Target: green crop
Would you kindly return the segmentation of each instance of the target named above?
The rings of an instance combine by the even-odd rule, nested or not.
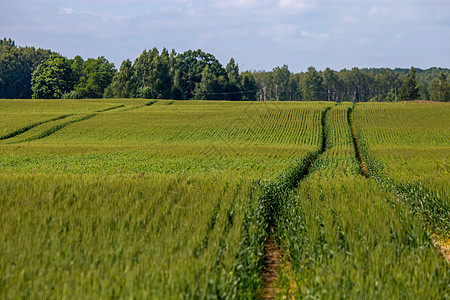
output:
[[[450,120],[448,116],[450,112],[450,106],[445,103],[440,104],[416,103],[401,103],[392,105],[382,104],[368,104],[358,105],[355,111],[355,124],[360,130],[360,135],[366,149],[366,159],[370,162],[371,171],[376,179],[388,188],[397,192],[402,199],[410,205],[413,210],[421,214],[430,231],[445,236],[447,240],[450,236],[450,190],[449,186],[450,176],[447,166],[447,159],[450,153]],[[366,116],[370,114],[370,119]]]
[[[398,194],[388,189],[383,189],[383,183],[362,177],[355,149],[351,150],[352,139],[348,106],[337,106],[328,111],[324,135],[326,146],[323,152],[313,164],[307,177],[299,183],[299,187],[292,192],[279,198],[276,225],[276,236],[284,254],[285,262],[280,269],[279,294],[302,298],[333,299],[345,298],[358,299],[425,298],[429,299],[449,297],[450,268],[437,253],[421,219],[416,217],[407,202]]]
[[[62,298],[169,299],[204,299],[208,298],[249,299],[261,297],[265,286],[261,277],[265,266],[265,246],[269,240],[277,243],[283,255],[277,284],[280,297],[332,299],[390,298],[449,299],[450,277],[449,266],[432,244],[431,233],[444,238],[449,231],[448,186],[449,106],[445,104],[363,104],[315,102],[250,102],[123,99],[80,100],[0,100],[0,298],[58,299]]]

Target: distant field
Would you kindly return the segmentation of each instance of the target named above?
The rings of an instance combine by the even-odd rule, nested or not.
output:
[[[433,245],[432,234],[445,242],[449,238],[448,159],[450,148],[450,106],[446,104],[411,103],[387,104],[363,104],[319,102],[252,102],[101,99],[97,100],[0,100],[0,297],[4,299],[27,298],[138,298],[174,299],[185,298],[255,298],[273,295],[318,298],[401,298],[444,299],[450,296],[450,268],[444,257]],[[269,268],[267,244],[270,240],[281,250],[280,265],[274,287],[265,280],[264,269]],[[357,148],[371,173],[368,179],[363,176]],[[427,192],[427,198],[416,192],[411,195],[412,188]],[[352,124],[358,133],[355,140]]]
[[[409,183],[416,184],[439,194],[439,198],[444,202],[447,208],[450,204],[450,109],[450,105],[446,103],[399,103],[390,105],[382,104],[361,104],[355,111],[355,122],[374,157],[382,163],[383,174],[404,185]]]
[[[276,175],[296,157],[300,157],[318,146],[319,136],[314,129],[318,124],[323,104],[257,103],[204,102],[200,101],[179,102],[159,101],[149,106],[144,106],[149,101],[125,100],[121,102],[107,100],[105,104],[96,106],[90,112],[120,105],[124,106],[97,114],[89,119],[73,123],[52,133],[44,138],[35,139],[41,134],[58,126],[78,119],[88,115],[80,108],[74,109],[75,101],[68,101],[64,110],[62,106],[57,108],[60,114],[75,114],[69,117],[40,125],[14,137],[0,141],[0,154],[3,171],[49,173],[59,173],[65,164],[65,173],[82,174],[115,174],[130,175],[142,173],[188,173],[193,174],[218,171],[253,177],[268,177]],[[9,128],[16,129],[31,122],[24,123],[20,116],[28,111],[35,111],[34,102],[29,102],[33,104],[27,108],[23,107],[21,113],[15,112],[8,102],[6,115],[10,122]],[[80,106],[94,107],[91,100],[86,103],[80,102]],[[53,106],[49,105],[49,111],[53,111]],[[47,119],[47,114],[40,119]]]

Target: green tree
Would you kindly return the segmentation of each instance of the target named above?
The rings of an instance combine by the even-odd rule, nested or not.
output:
[[[322,100],[323,91],[322,84],[322,78],[313,66],[311,66],[301,79],[300,83],[303,99],[306,101],[313,101]]]
[[[75,91],[78,98],[102,98],[105,90],[111,83],[113,78],[116,73],[115,69],[114,64],[108,62],[108,60],[102,56],[96,59],[90,58],[84,62],[81,75],[78,82],[75,87]]]
[[[375,82],[372,84],[374,92],[376,93],[376,99],[379,101],[394,101],[396,97],[396,92],[400,87],[402,83],[399,74],[392,71],[392,70],[385,68],[381,68],[379,72],[375,77]]]
[[[287,86],[286,96],[286,100],[291,101],[300,101],[301,99],[301,93],[299,89],[300,78],[300,74],[297,74],[291,73],[289,77],[289,80]]]
[[[241,85],[241,80],[239,72],[239,66],[235,62],[234,58],[231,58],[225,69],[228,77],[222,76],[218,76],[223,79],[218,83],[226,93],[222,98],[226,100],[232,100],[236,101],[242,100]]]
[[[172,91],[173,79],[171,73],[170,59],[168,51],[164,48],[160,55],[154,55],[150,65],[149,75],[147,79],[148,85],[150,87],[152,98],[163,99],[167,99],[171,98]]]
[[[239,69],[239,65],[235,63],[235,62],[234,58],[231,58],[225,69],[227,73],[229,81],[235,83],[239,82],[240,78]]]
[[[211,70],[209,65],[206,65],[204,69],[201,74],[201,80],[197,85],[195,89],[195,99],[202,100],[209,100],[216,99],[218,95],[215,95],[217,91],[217,84],[218,86],[217,78]]]
[[[430,98],[429,93],[427,88],[423,82],[419,82],[417,86],[418,94],[417,99],[425,100],[429,100]]]
[[[241,73],[241,78],[242,96],[242,100],[249,101],[255,101],[257,100],[256,96],[258,87],[256,83],[255,79],[252,73],[248,71]]]
[[[151,82],[150,83],[151,75],[152,63],[155,57],[159,56],[159,51],[155,48],[151,49],[153,50],[148,51],[144,50],[142,54],[135,60],[133,67],[134,72],[133,73],[133,80],[136,84],[137,89],[141,89],[150,86]],[[152,87],[147,90],[152,91]]]
[[[331,70],[330,68],[326,68],[322,75],[323,79],[323,83],[322,84],[324,89],[325,95],[327,101],[339,101],[339,97],[338,90],[340,85],[340,81],[335,71]]]
[[[272,78],[275,89],[275,99],[278,101],[283,101],[287,100],[287,92],[290,76],[291,74],[289,70],[287,65],[283,65],[282,67],[275,67],[272,72],[273,73],[273,77]]]
[[[447,102],[450,101],[450,83],[447,82],[447,77],[442,71],[439,76],[434,78],[431,82],[429,88],[430,100],[433,101]]]
[[[17,47],[13,40],[4,38],[2,41],[0,38],[0,98],[31,98],[33,92],[31,88],[31,82],[32,74],[41,62],[48,59],[52,54],[51,50],[37,49],[33,47]]]
[[[31,83],[32,83],[33,99],[57,99],[61,98],[63,94],[67,93],[72,90],[75,82],[74,75],[68,60],[61,56],[53,55],[47,60],[41,63],[33,73]]]
[[[179,72],[177,80],[177,84],[181,89],[185,98],[190,99],[196,95],[197,86],[203,78],[203,72],[206,66],[209,65],[208,71],[217,78],[221,76],[226,76],[226,71],[217,59],[211,54],[203,52],[200,49],[195,51],[189,50],[181,54],[177,55],[175,67]]]
[[[114,76],[112,82],[110,86],[108,86],[104,93],[105,98],[132,98],[135,94],[135,84],[133,81],[133,66],[131,61],[128,59],[123,61],[120,68],[119,72]]]
[[[176,69],[174,72],[173,80],[172,93],[172,98],[175,99],[179,100],[186,99],[186,95],[182,85],[181,78],[181,74],[180,70]]]
[[[271,93],[272,73],[270,72],[263,71],[253,72],[253,76],[257,85],[258,89],[258,93],[257,95],[258,101],[268,101],[272,98],[270,97]]]
[[[403,101],[412,100],[416,100],[418,97],[418,89],[416,75],[416,71],[414,67],[413,68],[412,66],[402,84],[399,91],[399,99]]]

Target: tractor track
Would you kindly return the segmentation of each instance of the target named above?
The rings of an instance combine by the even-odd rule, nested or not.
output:
[[[260,275],[262,283],[262,293],[258,298],[265,299],[275,299],[278,293],[277,283],[279,276],[278,271],[282,263],[289,264],[288,260],[283,260],[281,250],[274,235],[274,229],[276,226],[276,216],[279,210],[279,202],[292,190],[298,187],[300,182],[309,174],[312,164],[324,153],[327,147],[326,143],[328,136],[327,114],[331,107],[327,107],[322,111],[321,120],[321,144],[317,151],[308,153],[300,162],[289,176],[290,180],[274,185],[273,189],[268,188],[262,198],[267,197],[269,201],[264,201],[267,211],[265,212],[267,225],[267,236],[264,245],[264,262],[262,271]]]
[[[99,110],[95,111],[95,112],[85,116],[72,120],[58,124],[34,136],[21,140],[8,143],[6,144],[15,144],[24,142],[28,142],[44,138],[49,136],[55,133],[69,125],[72,124],[90,119],[104,112],[124,107],[124,105],[119,105]],[[68,115],[63,115],[56,118],[51,119],[36,123],[22,128],[0,138],[0,140],[19,136],[24,133],[33,128],[43,124],[64,119],[68,117],[74,116],[74,114],[66,114]]]

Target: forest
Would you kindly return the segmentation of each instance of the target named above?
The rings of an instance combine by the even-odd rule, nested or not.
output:
[[[25,99],[29,98],[44,99],[123,98],[166,99],[189,100],[230,100],[289,101],[316,100],[341,102],[346,101],[359,102],[382,101],[428,100],[446,102],[450,100],[450,84],[447,79],[450,73],[450,69],[434,67],[424,70],[417,68],[355,68],[336,71],[329,68],[318,70],[312,66],[305,72],[295,73],[290,71],[287,65],[278,66],[269,71],[262,70],[258,71],[248,70],[241,72],[238,64],[233,58],[224,66],[211,54],[198,49],[178,53],[174,50],[169,51],[165,48],[160,51],[156,48],[145,50],[134,61],[127,59],[122,62],[119,69],[104,57],[83,59],[80,55],[70,60],[54,51],[27,46],[23,47],[17,46],[13,40],[4,38],[0,43],[0,98],[11,99]]]

